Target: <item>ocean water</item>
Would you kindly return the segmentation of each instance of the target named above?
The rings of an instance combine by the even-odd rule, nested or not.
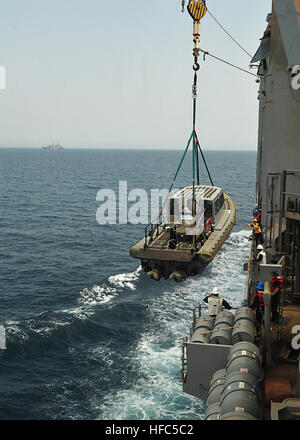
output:
[[[234,307],[241,305],[244,295],[245,274],[241,267],[247,259],[249,246],[249,230],[243,226],[250,221],[255,187],[256,152],[209,151],[204,153],[215,184],[221,187],[236,200],[239,211],[237,223],[231,235],[215,259],[202,274],[181,284],[163,280],[158,283],[151,281],[139,267],[138,261],[129,257],[129,248],[144,235],[144,225],[99,225],[96,220],[96,211],[100,204],[96,199],[97,192],[105,187],[118,191],[119,180],[128,180],[128,190],[135,188],[152,189],[168,188],[177,168],[182,151],[84,150],[45,151],[33,149],[0,149],[0,323],[6,329],[7,349],[0,351],[0,419],[16,419],[189,420],[203,418],[205,406],[199,399],[183,394],[180,378],[181,338],[188,335],[192,320],[192,312],[216,284],[224,296]],[[177,187],[191,185],[191,156],[188,155],[177,181]],[[201,168],[201,183],[209,183],[204,168]]]

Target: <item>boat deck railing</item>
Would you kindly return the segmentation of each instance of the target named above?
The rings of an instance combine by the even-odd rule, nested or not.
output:
[[[155,234],[157,238],[160,232],[160,229],[165,229],[166,225],[167,226],[161,219],[160,222],[156,224],[152,223],[152,222],[148,224],[145,228],[145,239],[144,248],[146,248],[153,242]]]

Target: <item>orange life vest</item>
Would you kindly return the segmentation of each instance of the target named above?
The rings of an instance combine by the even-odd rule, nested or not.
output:
[[[281,276],[277,276],[276,278],[272,280],[271,285],[271,291],[274,292],[275,288],[275,283],[278,282],[280,283],[280,291],[283,284],[283,278]]]
[[[205,225],[205,232],[208,232],[210,228],[211,224],[211,218],[208,218]]]
[[[262,307],[264,306],[264,302],[263,293],[259,291],[257,291],[258,300],[259,302],[258,307]]]

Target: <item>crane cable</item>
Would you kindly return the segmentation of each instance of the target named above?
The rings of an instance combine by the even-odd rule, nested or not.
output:
[[[205,59],[206,55],[211,57],[232,67],[244,72],[257,78],[259,77],[258,75],[250,72],[245,69],[234,64],[221,58],[214,55],[207,51],[202,50],[204,49],[199,48],[198,50],[204,54],[203,58],[205,62]]]
[[[252,59],[252,55],[247,51],[243,47],[225,28],[219,21],[208,9],[206,5],[206,0],[194,0],[189,2],[188,11],[194,20],[194,26],[200,25],[200,19],[208,12],[209,14],[228,36]],[[193,68],[196,73],[200,68],[198,61],[199,52],[202,52],[204,54],[203,58],[204,62],[206,55],[213,57],[213,58],[230,66],[246,73],[259,79],[259,76],[250,72],[243,68],[223,59],[212,54],[207,51],[205,51],[199,47],[200,38],[199,31],[194,27],[194,38],[195,45],[193,53],[194,57],[194,64]],[[198,11],[201,11],[201,16],[195,17],[195,9],[193,5],[199,2]],[[184,12],[185,0],[182,0],[182,12]],[[190,8],[190,3],[192,6]]]
[[[231,35],[219,21],[211,12],[208,8],[207,11],[208,13],[213,19],[221,28],[232,40],[234,42],[239,46],[242,51],[244,51],[252,60],[252,55],[245,49],[243,47],[235,38]]]

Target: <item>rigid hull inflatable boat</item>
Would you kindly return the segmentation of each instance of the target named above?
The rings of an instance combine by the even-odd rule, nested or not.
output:
[[[151,278],[158,281],[162,278],[178,281],[184,281],[187,277],[199,274],[213,259],[229,235],[235,223],[237,215],[237,209],[234,201],[218,187],[210,186],[195,186],[194,191],[192,187],[186,187],[169,197],[169,216],[166,216],[168,221],[155,225],[151,224],[146,229],[144,238],[131,248],[130,255],[141,260],[142,267]],[[175,211],[181,208],[182,203],[182,209],[181,224],[176,221]],[[193,191],[196,209],[199,215],[192,215]]]

